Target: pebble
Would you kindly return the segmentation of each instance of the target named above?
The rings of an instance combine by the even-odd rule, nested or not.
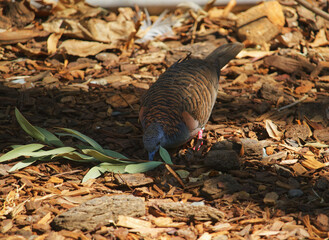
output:
[[[288,195],[291,199],[292,198],[300,197],[304,194],[302,190],[298,189],[291,189],[288,191]]]

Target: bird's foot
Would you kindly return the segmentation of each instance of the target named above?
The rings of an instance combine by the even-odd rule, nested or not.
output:
[[[203,144],[202,136],[204,128],[202,128],[198,133],[198,137],[197,142],[193,149],[194,150],[198,149],[197,150],[198,152]]]

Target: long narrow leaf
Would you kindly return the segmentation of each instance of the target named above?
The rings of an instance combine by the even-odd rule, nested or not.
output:
[[[115,164],[105,163],[101,163],[99,166],[101,171],[104,173],[105,172],[121,173],[125,173],[126,172],[125,169],[127,165],[125,164]]]
[[[11,172],[22,169],[32,164],[38,160],[38,158],[34,157],[30,157],[32,158],[25,159],[19,162],[12,167],[9,171],[10,172]]]
[[[26,146],[24,145],[11,145],[10,147],[14,149],[18,148],[19,147]]]
[[[170,156],[167,150],[160,146],[159,152],[162,159],[168,164],[173,164]]]
[[[108,156],[116,158],[127,159],[127,157],[119,153],[108,149],[104,149],[104,153]]]
[[[100,152],[104,152],[104,149],[95,141],[89,137],[75,130],[66,128],[61,128],[59,129],[63,129],[62,130],[75,135],[75,136],[79,136],[78,137],[83,139],[88,143],[95,149]]]
[[[91,168],[84,177],[83,176],[82,183],[83,183],[90,179],[95,179],[99,177],[100,175],[101,177],[102,172],[100,171],[100,167],[98,166],[94,166],[96,167]]]
[[[84,162],[99,162],[98,160],[90,156],[85,155],[77,152],[67,152],[69,153],[57,154],[56,157],[62,157],[73,161]]]
[[[37,150],[38,150],[45,146],[42,144],[27,144],[29,145],[24,145],[16,148],[8,152],[0,157],[0,162],[2,162],[17,158],[17,157],[24,156],[24,155],[31,156],[28,154],[30,154]]]
[[[55,155],[51,157],[53,158],[56,157],[57,154],[61,154],[71,152],[76,150],[75,148],[69,147],[60,147],[62,148],[51,149],[53,150],[44,151],[32,152],[24,155],[35,157],[42,157],[44,156]]]
[[[94,149],[89,145],[76,144],[75,146],[81,150],[86,149]]]
[[[128,161],[126,161],[111,157],[104,154],[95,150],[91,149],[83,149],[82,152],[87,155],[91,156],[98,160],[102,162],[106,162],[114,164],[127,163],[131,163]]]
[[[86,141],[82,138],[76,135],[68,133],[54,133],[59,136],[66,137],[67,136],[76,138],[83,142],[87,143],[87,141]]]
[[[45,143],[45,137],[40,131],[27,121],[27,120],[20,112],[17,108],[15,108],[15,112],[16,118],[18,122],[24,131],[36,139]]]
[[[59,147],[63,147],[65,146],[62,141],[58,138],[52,133],[47,130],[46,129],[35,126],[35,128],[41,132],[45,137],[45,142],[48,144]]]
[[[164,163],[157,161],[151,161],[149,162],[134,164],[130,164],[126,166],[125,171],[128,173],[139,173],[148,171],[153,169]]]

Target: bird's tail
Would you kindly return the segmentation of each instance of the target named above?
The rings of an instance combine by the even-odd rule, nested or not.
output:
[[[244,48],[244,45],[242,43],[236,42],[237,43],[233,43],[225,44],[221,46],[216,49],[205,58],[205,62],[206,61],[210,63],[215,64],[216,68],[218,66],[220,71],[221,67],[222,68],[232,59]]]

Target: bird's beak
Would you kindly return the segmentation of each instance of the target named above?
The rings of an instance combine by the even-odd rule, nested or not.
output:
[[[149,152],[148,154],[150,162],[151,161],[153,161],[156,151],[152,152]]]

